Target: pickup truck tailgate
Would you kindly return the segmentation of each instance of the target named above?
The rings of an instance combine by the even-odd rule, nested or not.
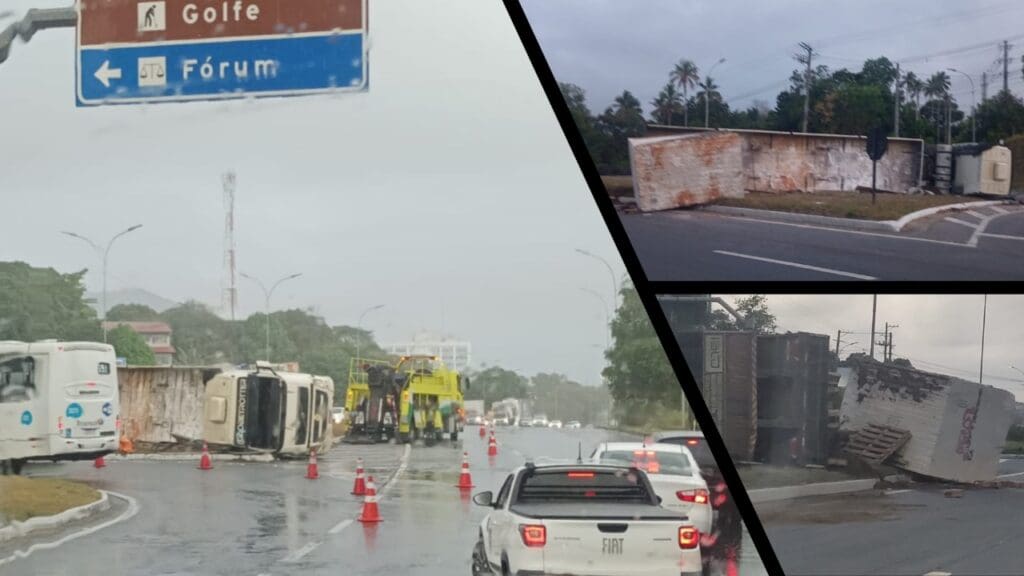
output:
[[[685,521],[661,520],[562,520],[547,519],[541,521],[547,532],[547,542],[544,548],[544,572],[550,574],[583,574],[604,575],[623,574],[679,576],[680,573],[701,571],[700,553],[694,549],[684,550],[679,547],[679,527],[689,525]]]

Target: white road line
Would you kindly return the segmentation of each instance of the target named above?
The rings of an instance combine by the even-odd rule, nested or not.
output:
[[[903,236],[892,234],[840,229],[813,225],[784,222],[742,217],[729,217],[735,220],[755,222],[767,224],[786,226],[840,233],[884,238],[896,240],[913,241],[969,248],[974,247],[961,243],[908,236]]]
[[[18,558],[26,558],[37,550],[45,550],[55,548],[67,542],[93,533],[107,527],[129,519],[138,513],[140,507],[135,499],[126,495],[109,491],[104,491],[110,496],[114,496],[127,501],[129,505],[127,510],[118,517],[100,524],[74,532],[54,542],[42,543],[35,544],[24,551],[19,550],[14,552],[11,556],[0,560],[0,566],[13,561]]]
[[[973,210],[966,210],[965,213],[981,220],[988,217],[989,216],[985,215]]]
[[[408,464],[408,460],[411,453],[411,444],[406,444],[398,469],[395,472],[387,481],[383,488],[377,493],[382,498],[390,489],[394,485],[396,480],[403,474]]]
[[[924,576],[952,576],[952,572],[936,571],[932,571],[930,572],[923,575]]]
[[[976,236],[983,237],[994,238],[1014,240],[1024,240],[1024,237],[1018,236],[1006,235],[990,233],[981,233]]]
[[[976,224],[970,223],[957,219],[953,217],[946,217],[945,220],[946,221],[962,225],[971,228],[972,230],[976,228]]]
[[[972,247],[976,247],[978,242],[978,238],[982,235],[991,221],[1006,215],[1007,214],[996,214],[985,218],[980,222],[976,230],[968,242],[968,245]],[[1008,238],[1014,238],[1013,236]]]
[[[997,479],[1002,478],[1008,478],[1016,476],[1020,476],[1024,475],[1024,472],[1017,472],[1019,473],[1015,473],[1000,475],[996,477]]]
[[[347,527],[353,523],[353,519],[345,519],[340,522],[329,530],[329,534],[336,534],[341,532]]]
[[[1002,214],[1006,214],[1011,212],[1009,211],[1004,208],[1000,206],[992,206],[991,209],[996,212]]]
[[[892,490],[884,492],[888,495],[892,495],[909,492],[914,491],[911,489],[901,489],[897,490]]]
[[[298,550],[282,559],[282,562],[289,563],[296,562],[317,548],[322,543],[318,542],[310,542]]]
[[[865,280],[878,280],[875,277],[832,269],[819,267],[787,261],[761,257],[737,253],[727,251],[713,250],[714,253],[776,264],[841,276]]]

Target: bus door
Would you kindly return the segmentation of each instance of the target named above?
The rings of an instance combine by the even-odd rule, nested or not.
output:
[[[23,354],[0,355],[0,430],[8,431],[0,439],[0,461],[44,454],[49,451],[45,441],[48,427],[51,423],[45,404],[46,395],[39,384],[39,369],[43,367],[31,356]]]
[[[284,382],[278,378],[258,373],[248,374],[244,381],[239,380],[239,405],[245,407],[245,445],[251,448],[267,450],[280,450],[284,443],[285,414],[286,406],[286,391]]]

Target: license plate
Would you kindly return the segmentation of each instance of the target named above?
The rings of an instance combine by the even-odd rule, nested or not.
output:
[[[623,546],[624,538],[602,538],[602,555],[614,555],[618,556],[623,554]]]

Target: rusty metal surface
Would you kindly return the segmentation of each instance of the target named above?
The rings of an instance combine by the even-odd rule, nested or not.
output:
[[[175,443],[182,439],[192,440],[201,439],[205,382],[220,370],[200,367],[128,367],[118,369],[122,424],[131,440],[149,443]]]
[[[729,197],[738,198],[743,196],[743,172],[740,135],[725,133],[711,133],[664,139],[630,139],[629,146],[635,198],[640,211],[662,210],[707,203],[718,198]]]

